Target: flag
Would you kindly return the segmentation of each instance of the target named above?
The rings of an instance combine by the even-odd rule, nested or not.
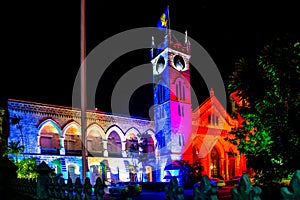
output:
[[[164,12],[161,16],[157,23],[157,27],[160,29],[166,29],[168,28],[169,16],[169,7],[167,7]]]

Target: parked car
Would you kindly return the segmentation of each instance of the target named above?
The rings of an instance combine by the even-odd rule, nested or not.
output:
[[[108,187],[109,194],[116,195],[125,195],[127,193],[133,195],[139,195],[142,191],[142,186],[140,184],[132,182],[119,182],[117,183],[111,183]]]

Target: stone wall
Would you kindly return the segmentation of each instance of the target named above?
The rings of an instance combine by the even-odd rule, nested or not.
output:
[[[80,125],[81,123],[80,114],[80,110],[67,107],[58,106],[29,102],[14,100],[9,100],[8,103],[9,117],[12,118],[17,117],[21,119],[19,122],[22,128],[20,130],[15,124],[10,124],[10,135],[7,142],[13,141],[15,142],[20,141],[25,147],[24,153],[18,157],[23,158],[35,157],[40,162],[44,161],[52,167],[55,167],[56,171],[61,171],[65,180],[68,176],[68,166],[72,165],[79,174],[81,170],[82,161],[80,152],[73,155],[65,154],[64,141],[66,139],[65,132],[67,128],[73,125],[78,128],[78,131],[81,131]],[[125,151],[126,137],[130,134],[138,135],[144,133],[150,134],[156,146],[156,141],[153,122],[148,120],[130,117],[110,115],[96,111],[87,111],[87,137],[89,132],[95,130],[99,132],[102,139],[102,156],[95,156],[98,160],[96,165],[100,165],[100,162],[106,160],[108,164],[113,170],[117,168],[122,172],[121,177],[124,181],[128,181],[129,174],[126,170],[125,161],[131,162],[132,160],[128,158]],[[54,154],[41,152],[41,143],[40,145],[41,130],[47,123],[53,125],[59,135],[59,151]],[[108,136],[111,132],[115,132],[120,136],[122,149],[118,158],[110,158],[108,150]],[[61,169],[58,170],[56,165],[52,163],[58,159],[61,163]],[[82,144],[79,140],[76,144],[75,148],[80,150]],[[95,163],[88,163],[88,168],[93,164],[95,166]],[[52,141],[53,146],[58,146],[53,143],[58,141]],[[49,138],[55,134],[48,134]]]

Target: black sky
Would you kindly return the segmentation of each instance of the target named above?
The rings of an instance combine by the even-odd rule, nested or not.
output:
[[[183,33],[188,29],[188,34],[206,49],[213,59],[220,71],[225,82],[232,70],[234,61],[243,56],[255,56],[263,44],[279,33],[295,31],[299,21],[299,14],[294,2],[283,1],[279,3],[265,4],[253,1],[234,3],[211,1],[197,1],[191,0],[179,1],[175,0],[171,1],[112,1],[86,0],[87,8],[86,16],[87,24],[87,49],[88,53],[102,41],[120,32],[134,28],[155,26],[157,21],[168,4],[170,9],[171,28]],[[1,9],[6,12],[1,29],[3,33],[2,42],[1,84],[0,89],[2,99],[11,98],[68,106],[72,106],[72,89],[75,78],[80,66],[80,0],[42,1],[35,0],[29,1],[18,0],[5,2]],[[99,83],[99,95],[96,99],[98,109],[110,112],[109,101],[114,82],[131,67],[122,64],[123,69],[119,73],[113,65],[107,73],[111,77],[109,82]],[[131,114],[145,116],[146,110],[152,102],[151,93],[151,87],[147,86],[135,92],[133,100],[135,107]],[[207,91],[203,91],[199,97],[200,101],[208,96]],[[147,63],[149,57],[145,57],[138,60],[139,64]],[[116,62],[116,66],[131,57]],[[193,81],[197,79],[197,75],[192,75]]]

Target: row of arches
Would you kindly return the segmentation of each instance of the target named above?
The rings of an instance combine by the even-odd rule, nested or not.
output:
[[[99,125],[94,123],[87,127],[86,140],[86,148],[89,154],[95,156],[122,157],[126,157],[125,151],[132,146],[137,147],[139,143],[144,143],[142,152],[150,153],[154,152],[156,141],[154,131],[150,129],[142,133],[136,128],[131,128],[124,133],[118,125],[113,125],[105,131]],[[82,145],[80,125],[74,121],[69,123],[62,130],[57,123],[50,119],[48,119],[39,125],[38,130],[38,145],[42,154],[50,154],[73,155],[81,155]]]
[[[229,179],[235,176],[236,176],[236,155],[231,148],[228,153],[227,151],[226,154],[226,158],[222,158],[221,155],[220,150],[215,147],[211,150],[210,155],[210,163],[209,167],[210,169],[210,173],[211,177],[215,177],[218,178],[222,177],[223,180],[225,177],[225,175]],[[222,163],[222,159],[223,161],[225,163]]]
[[[130,171],[126,169],[131,162],[125,159],[124,162],[125,165],[120,165],[120,164],[116,166],[113,162],[106,159],[104,159],[96,163],[92,162],[88,164],[88,170],[90,179],[92,184],[95,184],[97,178],[99,177],[103,180],[116,183],[121,181],[124,182],[130,181],[133,182],[135,181],[152,182],[155,180],[155,174],[154,167],[148,164],[142,167],[144,168],[135,174]],[[70,177],[74,184],[76,179],[81,177],[80,172],[81,168],[80,164],[72,162],[71,160],[66,161],[65,159],[60,159],[62,163],[62,161],[67,163],[65,166],[65,170],[62,170],[62,166],[59,166],[51,162],[49,166],[55,170],[55,173],[61,173],[65,178]]]
[[[238,164],[243,162],[238,154],[236,149],[234,150],[231,146],[227,146],[225,147],[219,142],[217,142],[205,157],[198,157],[200,149],[197,145],[193,146],[193,162],[199,161],[201,164],[203,168],[203,170],[202,174],[206,174],[210,177],[223,179],[227,180],[235,176],[240,175],[240,171],[246,169],[243,169],[243,165]]]

